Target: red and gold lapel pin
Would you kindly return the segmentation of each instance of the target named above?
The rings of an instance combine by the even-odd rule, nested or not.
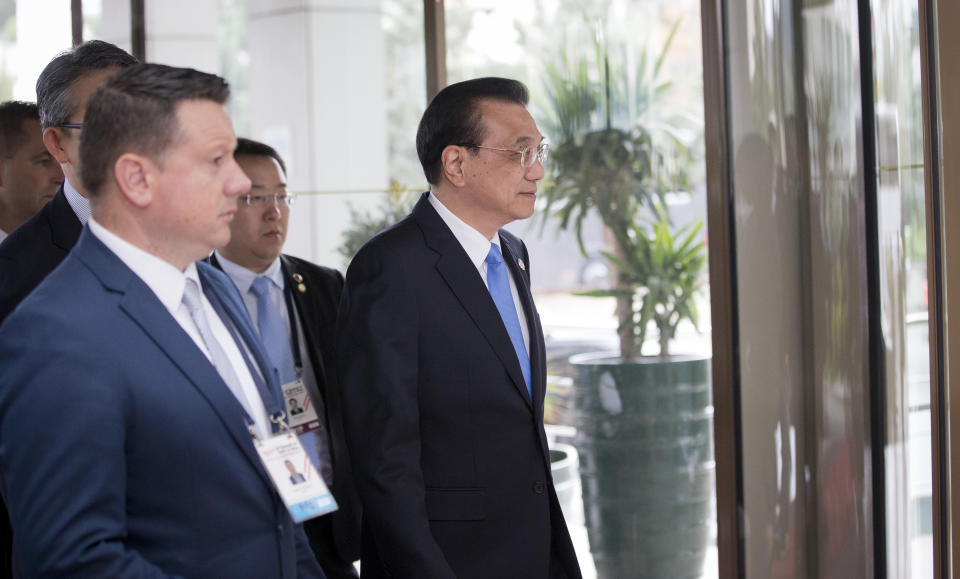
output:
[[[301,293],[306,293],[306,287],[303,281],[303,276],[298,273],[293,273],[292,276],[293,280],[297,283],[297,290]]]

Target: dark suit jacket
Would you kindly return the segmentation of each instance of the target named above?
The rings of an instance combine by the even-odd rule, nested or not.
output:
[[[11,315],[0,330],[0,459],[21,572],[28,577],[83,577],[140,578],[169,576],[270,578],[322,577],[301,528],[293,523],[263,468],[244,423],[242,408],[208,360],[142,280],[86,229],[69,257]],[[201,262],[197,265],[206,296],[221,306],[250,351],[261,373],[276,386],[271,366],[232,282],[222,273]]]
[[[409,217],[372,239],[356,256],[348,269],[338,322],[338,358],[347,437],[364,511],[362,573],[364,578],[459,579],[580,577],[580,572],[552,482],[548,449],[542,421],[546,373],[542,330],[529,288],[529,271],[518,268],[517,259],[530,263],[523,242],[503,230],[500,234],[504,257],[516,282],[529,326],[533,400],[529,398],[517,358],[495,305],[474,264],[424,195]]]
[[[56,195],[39,212],[9,235],[0,245],[0,324],[19,303],[64,259],[76,242],[80,234],[81,224],[67,201],[62,184]]]
[[[62,184],[55,197],[30,219],[18,228],[0,243],[0,325],[15,307],[64,259],[79,237],[82,226],[66,199]],[[12,548],[10,528],[5,504],[0,504],[0,578],[12,577]]]
[[[360,503],[355,488],[344,436],[335,359],[335,333],[337,310],[343,285],[343,277],[338,271],[291,256],[281,255],[281,263],[286,286],[292,289],[293,300],[306,340],[306,348],[318,383],[316,389],[313,384],[306,385],[313,400],[323,400],[326,413],[326,425],[330,440],[334,479],[331,491],[338,504],[339,509],[329,516],[337,553],[343,562],[351,563],[360,557]],[[214,253],[209,260],[214,267],[221,268]],[[305,526],[310,536],[313,528],[308,520]],[[293,274],[299,274],[303,281],[299,282],[293,279]],[[301,282],[306,290],[300,293],[297,288]]]

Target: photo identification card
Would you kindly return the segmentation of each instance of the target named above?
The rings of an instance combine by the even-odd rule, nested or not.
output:
[[[263,440],[254,439],[254,445],[281,498],[284,502],[295,522],[300,522],[332,512],[338,507],[326,484],[316,470],[296,435],[291,431],[286,432]]]
[[[297,379],[282,386],[289,428],[293,430],[298,434],[303,434],[320,428],[321,424],[314,406],[302,378]]]

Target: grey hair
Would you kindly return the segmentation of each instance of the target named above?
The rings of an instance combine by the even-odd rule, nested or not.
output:
[[[77,106],[69,89],[76,80],[93,72],[114,67],[122,68],[137,63],[137,59],[115,45],[99,40],[92,40],[82,44],[74,49],[60,54],[48,63],[37,80],[36,91],[42,129],[68,122],[69,118],[76,110]]]

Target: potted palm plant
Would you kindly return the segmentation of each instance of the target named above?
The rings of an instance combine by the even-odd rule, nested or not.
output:
[[[584,354],[570,358],[575,371],[573,401],[585,518],[599,578],[699,577],[713,527],[713,481],[712,414],[708,356],[681,356],[670,351],[679,324],[686,320],[697,323],[694,296],[706,264],[701,222],[675,228],[667,201],[671,192],[688,187],[692,152],[677,125],[657,116],[658,104],[669,95],[672,86],[660,76],[677,28],[676,24],[653,59],[643,50],[636,73],[627,75],[612,66],[608,50],[599,41],[594,58],[567,58],[547,67],[546,105],[551,116],[543,122],[552,141],[551,183],[545,188],[546,214],[559,219],[561,227],[575,230],[583,251],[582,227],[590,214],[598,215],[606,231],[609,248],[604,254],[613,273],[610,286],[581,294],[615,298],[620,352]],[[649,330],[656,329],[658,351],[643,356]]]

